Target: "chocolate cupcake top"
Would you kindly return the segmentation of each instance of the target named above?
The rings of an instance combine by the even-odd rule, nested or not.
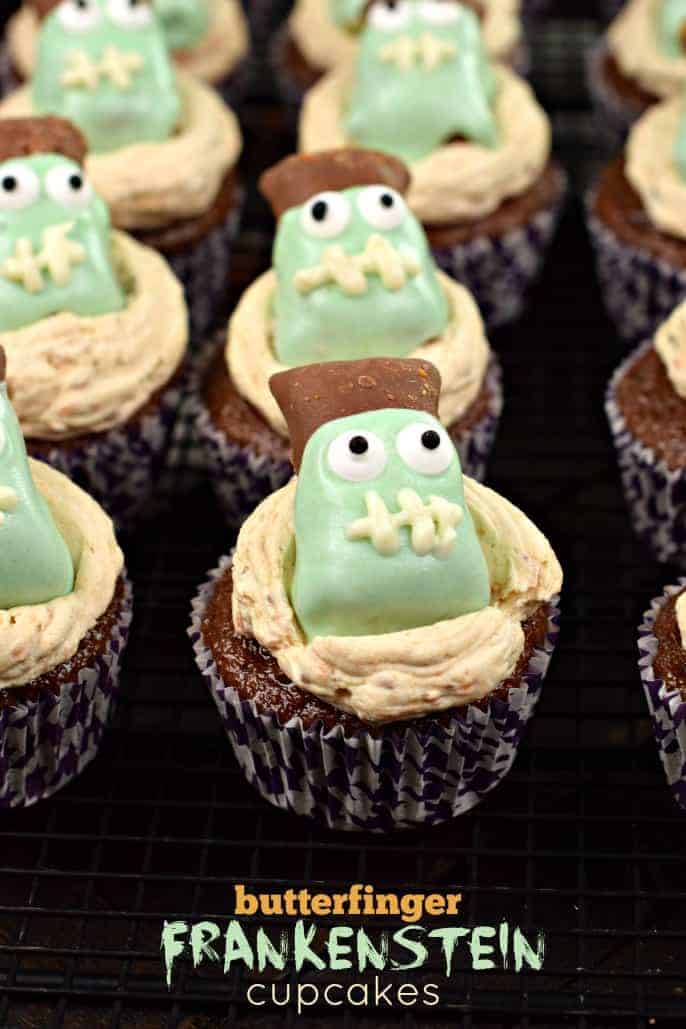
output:
[[[329,74],[309,92],[304,103],[300,128],[301,149],[307,152],[349,144],[375,148],[399,157],[411,165],[412,183],[408,197],[410,206],[423,222],[435,225],[480,217],[495,210],[506,198],[525,192],[542,173],[550,155],[550,127],[527,84],[505,68],[492,65],[484,47],[479,18],[472,7],[452,0],[385,2],[378,0],[367,7],[357,58]]]
[[[445,382],[440,415],[448,424],[459,418],[480,391],[491,354],[477,308],[465,289],[438,273],[422,227],[407,206],[403,195],[409,184],[409,173],[401,161],[373,151],[346,148],[287,158],[263,175],[261,186],[279,220],[273,253],[273,271],[256,282],[245,295],[230,324],[227,351],[228,370],[237,388],[282,436],[287,431],[285,422],[267,387],[270,376],[285,368],[310,363],[389,356],[423,356],[437,365]]]
[[[234,560],[233,621],[239,634],[252,635],[272,653],[285,673],[297,685],[370,722],[391,722],[470,703],[488,694],[513,672],[525,642],[521,625],[527,614],[560,591],[562,572],[548,543],[523,515],[496,494],[462,477],[458,455],[435,414],[440,384],[434,370],[420,362],[386,360],[292,370],[275,380],[274,387],[300,451],[298,479],[263,503],[242,528]]]
[[[660,97],[674,96],[686,83],[686,0],[628,0],[610,27],[607,36],[609,50],[621,72],[637,83],[649,94]]]
[[[682,96],[675,96],[650,107],[633,126],[627,142],[625,168],[627,178],[638,194],[653,225],[662,232],[682,240],[686,239],[686,113]]]
[[[110,603],[123,564],[110,521],[98,505],[63,476],[44,464],[28,460],[22,435],[4,381],[5,356],[0,347],[0,689],[23,685],[74,656],[82,639]]]

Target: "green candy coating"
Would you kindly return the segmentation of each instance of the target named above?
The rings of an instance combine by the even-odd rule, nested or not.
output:
[[[659,44],[663,53],[675,59],[683,59],[685,55],[681,37],[681,33],[686,23],[686,0],[664,0],[659,6],[657,32]]]
[[[80,166],[57,154],[37,154],[24,158],[14,158],[0,164],[0,331],[13,331],[60,312],[69,312],[82,316],[93,316],[119,311],[125,306],[126,300],[111,263],[110,249],[110,216],[104,201],[92,192]],[[30,240],[33,255],[44,253],[45,231],[70,224],[66,240],[82,248],[82,257],[70,265],[68,281],[58,285],[47,266],[42,266],[38,272],[43,287],[33,293],[27,286],[28,280],[17,281],[9,277],[9,268],[26,240]]]
[[[0,609],[9,610],[16,607],[46,603],[71,592],[74,584],[74,567],[67,545],[56,526],[47,504],[33,481],[19,424],[8,397],[6,384],[0,382]]]
[[[499,132],[493,111],[496,83],[494,73],[483,43],[478,18],[471,9],[441,0],[425,3],[414,0],[398,0],[388,16],[389,4],[375,3],[368,13],[366,25],[361,35],[353,86],[343,117],[347,138],[356,144],[390,153],[409,163],[417,162],[458,135],[489,148],[498,146]],[[432,48],[444,48],[444,55],[433,66],[417,56],[409,65],[403,65],[401,58],[390,60],[388,48],[419,47],[426,36]]]
[[[295,506],[295,549],[290,590],[291,603],[308,641],[317,636],[339,637],[384,634],[433,624],[485,608],[490,602],[489,573],[464,496],[460,461],[451,441],[434,416],[405,409],[387,409],[338,419],[319,427],[307,442],[299,472]],[[365,496],[371,489],[379,493],[390,512],[398,509],[397,493],[404,489],[414,490],[425,503],[435,495],[460,506],[463,513],[455,544],[448,556],[420,555],[411,547],[409,529],[400,528],[401,548],[392,555],[379,553],[368,539],[347,539],[348,526],[366,514]],[[348,433],[375,434],[382,442],[386,462],[375,477],[366,481],[348,481],[332,468],[329,457],[331,444]],[[398,453],[398,433],[423,426],[439,435],[446,466],[439,474],[426,474],[407,464]],[[378,462],[379,444],[371,438],[369,460]]]
[[[279,221],[273,255],[277,284],[273,305],[276,356],[286,366],[296,366],[324,361],[382,356],[406,356],[422,343],[441,334],[448,323],[449,309],[423,229],[397,192],[381,187],[355,187],[333,194],[323,194],[304,205],[288,210]],[[334,281],[306,293],[300,292],[295,284],[296,275],[303,270],[320,266],[324,252],[331,246],[340,246],[348,256],[362,254],[372,235],[382,236],[399,251],[414,255],[418,263],[418,275],[408,275],[404,285],[394,290],[385,288],[378,274],[368,274],[366,292],[350,296]],[[342,226],[338,232],[325,238],[319,237],[311,211],[326,196],[333,227]],[[370,213],[375,222],[389,215],[379,199],[384,196],[392,198],[400,222],[392,228],[380,228],[369,221]]]
[[[210,24],[209,3],[205,0],[155,0],[155,8],[160,21],[167,45],[171,51],[175,51],[191,49],[198,44],[208,31]]]
[[[64,0],[42,23],[38,44],[37,65],[31,85],[33,106],[37,113],[59,115],[71,121],[81,129],[93,153],[107,153],[135,143],[164,141],[172,135],[179,121],[181,106],[173,68],[162,29],[153,11],[142,3],[129,8],[128,0],[87,0],[86,8],[80,14],[74,0]],[[73,61],[84,59],[88,68],[94,69],[97,80],[91,87],[83,83],[65,83],[62,78],[71,69]],[[134,62],[123,86],[106,71],[108,52],[113,48],[124,62]]]

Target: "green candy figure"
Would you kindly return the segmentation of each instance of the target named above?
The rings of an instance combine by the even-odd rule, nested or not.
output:
[[[106,153],[135,143],[164,141],[170,137],[180,119],[180,99],[177,91],[174,71],[161,26],[150,4],[144,0],[59,0],[55,3],[48,0],[48,11],[40,30],[36,68],[31,85],[32,100],[36,112],[58,114],[74,122],[84,134],[93,153]]]
[[[313,366],[280,373],[271,379],[272,390],[288,422],[298,478],[295,506],[295,544],[289,598],[306,638],[385,634],[429,625],[486,608],[490,601],[489,572],[464,495],[460,463],[454,445],[436,417],[440,385],[440,374],[426,361],[378,359]]]
[[[210,25],[210,16],[208,0],[155,0],[155,8],[169,49],[173,51],[181,51],[190,49],[197,45],[207,32]]]
[[[674,59],[683,59],[686,55],[686,0],[661,0],[658,11],[658,39],[663,52]]]
[[[93,191],[81,166],[85,155],[85,144],[80,132],[57,117],[29,119],[6,119],[0,125],[0,331],[13,331],[60,312],[69,312],[82,316],[94,316],[121,310],[127,302],[112,265],[110,251],[110,218],[106,205]]]
[[[342,28],[350,30],[354,29],[362,19],[365,5],[365,0],[328,0],[330,16],[333,21]]]
[[[10,403],[5,382],[5,352],[0,347],[0,610],[45,603],[66,595],[73,590],[74,569],[70,552],[54,521],[47,504],[33,482],[23,439],[17,418]]]
[[[375,148],[397,156],[409,163],[418,161],[455,137],[461,137],[489,148],[497,146],[500,133],[492,110],[497,83],[482,40],[478,16],[469,5],[450,0],[377,0],[369,7],[361,37],[352,90],[344,114],[344,125],[348,138],[358,145]]]
[[[449,321],[449,308],[423,229],[402,198],[409,184],[409,174],[401,162],[382,154],[350,148],[287,158],[264,175],[260,185],[271,203],[279,222],[272,256],[277,282],[273,305],[275,355],[282,364],[293,366],[344,358],[355,359],[376,356],[406,356],[423,343],[441,335]]]

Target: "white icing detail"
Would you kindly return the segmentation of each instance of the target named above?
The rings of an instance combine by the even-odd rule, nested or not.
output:
[[[34,169],[27,164],[19,161],[10,161],[0,166],[0,210],[20,210],[28,207],[35,203],[40,194],[41,187],[39,178]],[[6,188],[4,180],[15,180],[9,184],[14,188]]]
[[[29,293],[41,292],[45,287],[43,271],[45,271],[58,287],[66,285],[70,280],[72,266],[82,263],[86,257],[86,250],[80,243],[68,239],[67,235],[73,227],[73,221],[47,227],[42,233],[42,248],[39,253],[34,252],[32,241],[27,237],[22,237],[17,240],[14,255],[6,259],[0,270],[0,274],[9,280],[18,283]]]
[[[5,486],[0,486],[0,525],[4,522],[5,513],[12,513],[17,507],[19,503],[19,497],[17,493],[13,488]]]
[[[408,467],[422,475],[435,476],[442,474],[449,468],[455,457],[455,447],[445,431],[424,422],[417,422],[406,426],[398,434],[396,438],[396,449],[401,459]],[[426,447],[423,442],[423,436],[427,431],[436,433],[440,441],[439,445],[433,449]]]
[[[131,29],[143,29],[152,23],[152,8],[145,2],[132,2],[132,0],[109,0],[107,7],[107,13],[112,22],[121,27]]]
[[[381,31],[394,31],[404,27],[409,23],[412,10],[412,5],[406,0],[398,0],[395,5],[379,0],[371,5],[368,17],[370,23],[375,28]]]
[[[95,0],[87,0],[85,6],[78,3],[74,0],[64,0],[56,9],[56,15],[66,32],[81,33],[87,33],[93,31],[100,23],[102,19],[102,13]]]
[[[365,497],[367,516],[352,523],[346,531],[346,538],[351,541],[369,540],[377,551],[384,556],[392,556],[401,549],[400,529],[406,527],[411,529],[410,540],[412,548],[417,555],[423,557],[431,554],[438,558],[447,557],[453,549],[457,538],[456,528],[464,518],[464,511],[460,506],[438,496],[431,496],[426,504],[414,490],[404,489],[399,491],[397,498],[399,509],[397,513],[391,514],[381,496],[375,491],[369,491]]]
[[[304,206],[301,215],[301,225],[304,231],[308,236],[325,239],[332,239],[338,236],[345,230],[349,223],[351,214],[351,208],[348,198],[339,192],[327,191],[316,195]],[[324,217],[315,217],[315,209],[323,206],[325,210]]]
[[[307,294],[323,286],[335,283],[345,293],[352,296],[364,294],[368,288],[367,275],[377,275],[387,290],[396,291],[402,288],[409,278],[419,274],[421,267],[416,255],[410,251],[397,249],[388,239],[373,233],[369,238],[364,251],[356,255],[347,255],[340,245],[333,245],[324,250],[320,265],[298,271],[294,277],[294,286],[301,294]]]
[[[327,456],[329,465],[334,474],[350,482],[369,481],[379,476],[385,469],[387,462],[387,454],[383,440],[371,431],[353,431],[346,432],[335,438],[329,446]],[[355,438],[364,440],[367,446],[363,453],[356,453],[351,450],[350,443]]]
[[[404,35],[384,45],[379,52],[380,59],[386,63],[395,64],[400,71],[409,70],[418,65],[428,71],[434,70],[445,62],[453,59],[458,54],[455,45],[429,32],[426,32],[416,39],[408,35]]]
[[[385,186],[373,186],[362,190],[358,197],[357,203],[360,214],[373,228],[384,231],[389,231],[401,225],[407,216],[407,207],[402,197],[394,190]],[[383,202],[385,198],[391,198],[392,202],[389,206]]]
[[[68,55],[66,65],[60,80],[62,85],[67,88],[84,88],[91,91],[97,88],[101,78],[109,79],[112,85],[121,92],[128,91],[132,85],[134,73],[142,69],[144,65],[144,59],[140,53],[120,51],[116,46],[108,46],[104,51],[100,62],[93,61],[85,51],[73,51]]]
[[[59,204],[73,211],[82,211],[89,205],[93,196],[93,190],[83,171],[78,165],[71,163],[54,166],[47,174],[44,181],[45,190],[52,199]],[[78,176],[81,182],[80,186],[75,188],[72,184],[73,176]]]

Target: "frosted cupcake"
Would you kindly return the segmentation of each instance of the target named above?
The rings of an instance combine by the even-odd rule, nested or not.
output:
[[[639,665],[644,691],[653,723],[656,742],[667,780],[677,804],[686,812],[686,579],[681,579],[677,585],[667,587],[662,595],[653,601],[639,629],[638,643],[640,658]]]
[[[674,563],[686,569],[686,303],[682,303],[659,329],[653,341],[642,344],[618,369],[609,385],[606,406],[617,454],[627,503],[635,530],[650,546],[659,561]]]
[[[235,168],[242,144],[236,118],[214,90],[187,74],[174,72],[157,17],[146,2],[87,0],[82,5],[72,0],[50,3],[41,24],[35,73],[30,84],[14,93],[0,107],[2,117],[53,114],[68,118],[80,128],[88,143],[87,171],[95,189],[107,201],[115,227],[134,233],[141,242],[163,252],[186,288],[194,334],[205,331],[226,299],[231,242],[237,231],[240,191]]]
[[[370,151],[343,149],[314,155],[289,157],[266,173],[260,183],[278,221],[272,269],[253,284],[240,301],[202,391],[197,424],[215,487],[231,522],[240,521],[264,496],[285,484],[291,476],[287,422],[268,387],[271,376],[289,367],[328,361],[376,356],[417,356],[437,366],[443,381],[439,413],[469,474],[482,479],[502,408],[500,369],[488,343],[477,306],[465,288],[436,269],[422,228],[403,200],[410,180],[406,167],[397,159]]]
[[[441,376],[427,361],[372,359],[294,369],[275,376],[271,385],[289,426],[297,479],[262,503],[242,528],[233,560],[225,558],[194,602],[191,634],[197,658],[244,774],[264,798],[280,808],[323,820],[330,828],[384,831],[438,823],[469,810],[500,782],[513,763],[523,730],[535,706],[555,641],[561,570],[549,543],[524,515],[498,495],[462,475],[457,452],[437,416]]]
[[[179,400],[179,380],[188,337],[188,318],[181,286],[161,256],[122,232],[112,232],[106,205],[93,190],[84,171],[85,142],[77,129],[59,118],[0,120],[0,313],[0,342],[7,355],[8,385],[31,454],[50,463],[93,493],[119,521],[130,523],[153,491]]]
[[[272,62],[275,69],[283,98],[288,102],[300,104],[304,94],[324,74],[342,63],[354,59],[357,34],[364,21],[365,5],[364,0],[298,0],[290,17],[274,41],[272,49]],[[519,0],[485,0],[481,3],[471,3],[481,22],[485,46],[492,58],[526,69],[527,53],[523,39]],[[436,7],[436,0],[430,0],[425,8]]]
[[[631,131],[624,154],[605,168],[589,200],[589,224],[596,253],[598,272],[607,309],[622,337],[635,343],[649,337],[686,294],[686,110],[683,97],[676,96],[653,107],[643,115]]]
[[[154,0],[154,7],[160,22],[166,42],[178,66],[219,89],[229,98],[234,95],[240,67],[249,50],[249,35],[244,13],[238,0]],[[26,0],[17,13],[10,18],[6,30],[6,46],[10,63],[15,75],[20,81],[30,79],[34,71],[41,16],[50,8],[50,0]],[[137,7],[137,0],[117,0],[109,6],[123,11]],[[87,0],[93,5],[96,0]]]
[[[686,84],[686,3],[682,0],[629,0],[609,27],[605,36],[593,49],[589,58],[589,81],[594,101],[612,140],[620,141],[632,124],[652,104],[681,92]]]
[[[120,659],[126,643],[131,617],[131,591],[111,523],[99,506],[67,478],[46,465],[28,460],[18,422],[11,407],[4,379],[4,355],[0,347],[0,808],[28,806],[50,795],[77,776],[95,756],[116,699]]]
[[[564,191],[564,173],[551,159],[551,135],[549,121],[526,83],[506,67],[491,64],[482,41],[478,18],[472,9],[451,0],[430,4],[410,0],[400,4],[376,2],[368,7],[357,58],[328,74],[306,95],[300,122],[300,148],[308,152],[349,145],[375,148],[406,161],[412,176],[407,203],[423,224],[439,266],[471,290],[489,327],[515,319],[523,308],[528,287],[538,274],[555,226]]]

